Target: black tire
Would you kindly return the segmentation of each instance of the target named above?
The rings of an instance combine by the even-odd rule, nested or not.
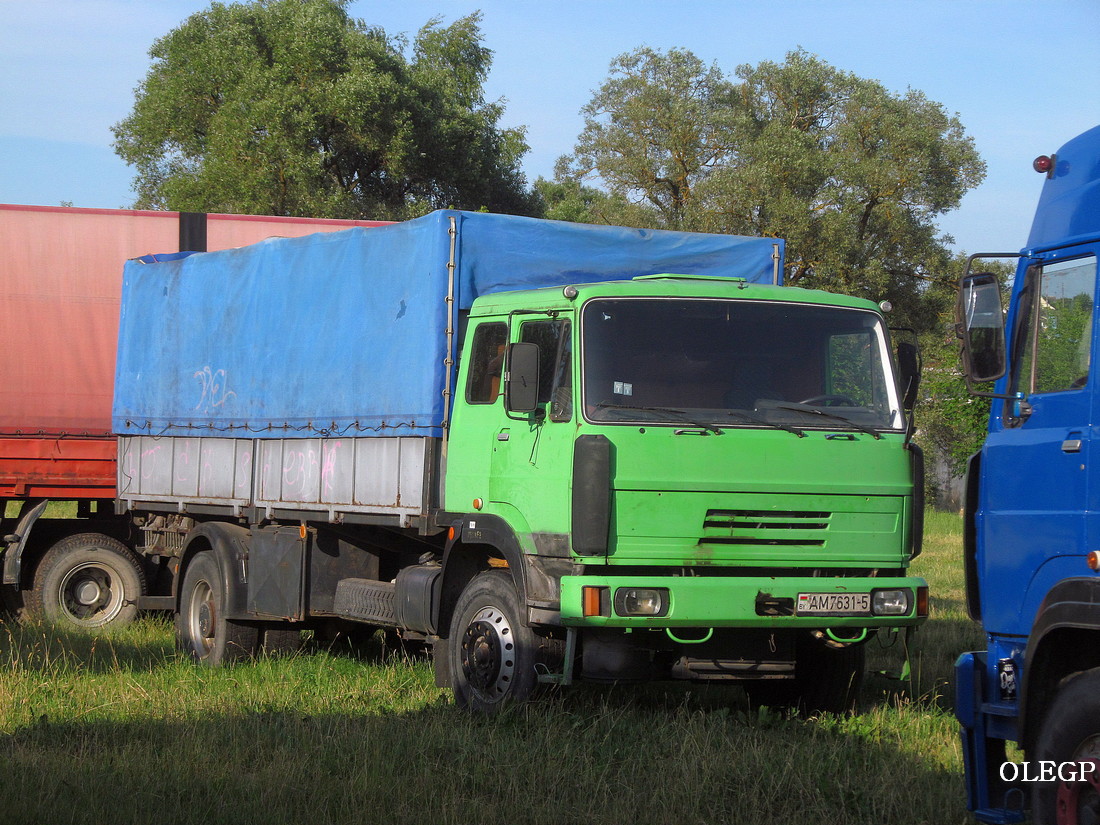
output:
[[[146,583],[141,561],[134,552],[116,539],[96,533],[81,533],[60,540],[47,551],[36,567],[32,588],[23,595],[27,615],[42,617],[49,621],[84,628],[120,627],[130,623],[138,614],[137,600],[145,593]]]
[[[229,620],[225,616],[228,586],[219,563],[212,552],[199,552],[187,567],[180,595],[180,604],[176,619],[176,638],[178,648],[200,664],[214,666],[231,663],[254,655],[260,644],[260,629],[257,625]]]
[[[272,655],[286,655],[296,652],[299,648],[301,640],[301,633],[299,629],[267,626],[260,629],[260,646],[264,653]]]
[[[475,576],[462,592],[455,609],[447,643],[452,687],[457,706],[484,713],[495,713],[508,704],[529,700],[538,688],[537,665],[542,664],[552,668],[561,654],[562,644],[557,640],[537,635],[525,622],[525,611],[510,576],[502,571],[486,571]]]
[[[745,689],[753,706],[765,705],[775,708],[794,708],[803,716],[811,716],[822,713],[851,714],[855,710],[865,671],[865,646],[861,644],[840,645],[830,643],[815,635],[808,634],[799,637],[796,646],[795,679],[746,683]]]
[[[1054,825],[1057,821],[1069,825],[1094,825],[1100,822],[1100,667],[1072,675],[1063,681],[1042,724],[1034,754],[1028,754],[1029,762],[1041,764],[1048,761],[1062,768],[1065,781],[1036,782],[1032,790],[1032,825]],[[1072,777],[1070,763],[1092,762],[1094,768],[1090,771],[1076,770]],[[1062,808],[1062,818],[1057,817]]]

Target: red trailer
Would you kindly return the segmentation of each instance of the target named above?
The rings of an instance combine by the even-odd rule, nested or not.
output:
[[[111,412],[121,279],[124,260],[142,255],[176,250],[199,251],[238,247],[276,236],[292,237],[384,222],[33,206],[0,204],[0,305],[5,313],[4,356],[0,364],[0,505],[3,601],[10,607],[26,607],[79,625],[98,626],[131,618],[142,607],[158,607],[158,593],[166,592],[162,572],[133,550],[140,540],[140,527],[114,515],[116,442],[111,433]],[[76,502],[77,518],[45,518],[49,502]]]

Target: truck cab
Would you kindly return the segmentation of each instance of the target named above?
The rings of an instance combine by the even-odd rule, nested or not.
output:
[[[878,307],[868,301],[718,277],[660,275],[621,281],[486,296],[476,301],[468,318],[446,465],[445,509],[464,509],[450,557],[488,542],[515,550],[501,556],[526,599],[526,616],[580,652],[561,678],[627,682],[664,678],[738,681],[760,702],[836,711],[849,710],[863,674],[863,643],[875,628],[910,626],[926,614],[924,582],[905,570],[919,541],[921,505],[914,493],[914,467],[921,459],[908,437],[903,395],[894,376],[888,331]],[[472,671],[461,651],[450,667]]]

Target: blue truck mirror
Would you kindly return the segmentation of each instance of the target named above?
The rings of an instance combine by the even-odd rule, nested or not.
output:
[[[960,283],[959,298],[957,306],[957,333],[962,342],[964,372],[970,381],[977,383],[992,381],[1004,375],[1006,368],[1006,352],[1004,318],[1001,302],[1001,288],[998,278],[993,273],[976,273],[963,278]]]

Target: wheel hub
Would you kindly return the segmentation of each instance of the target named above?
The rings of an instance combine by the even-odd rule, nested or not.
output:
[[[187,630],[189,637],[189,642],[197,656],[203,657],[213,649],[217,622],[217,616],[213,590],[207,581],[201,580],[196,583],[191,594],[187,608]]]
[[[93,605],[101,598],[101,590],[97,582],[89,579],[78,584],[74,591],[74,595],[77,602],[83,605]]]
[[[471,620],[464,633],[462,647],[462,669],[467,682],[488,700],[496,700],[505,696],[512,681],[515,666],[514,647],[511,627],[505,614],[493,606],[481,609]]]
[[[66,573],[59,584],[57,596],[61,610],[74,623],[86,626],[97,626],[107,623],[117,615],[124,605],[122,590],[109,569],[97,563],[87,563],[78,565]]]
[[[211,636],[211,629],[213,624],[212,620],[211,609],[209,602],[204,602],[199,606],[197,619],[198,621],[198,628],[201,636],[205,638]]]

